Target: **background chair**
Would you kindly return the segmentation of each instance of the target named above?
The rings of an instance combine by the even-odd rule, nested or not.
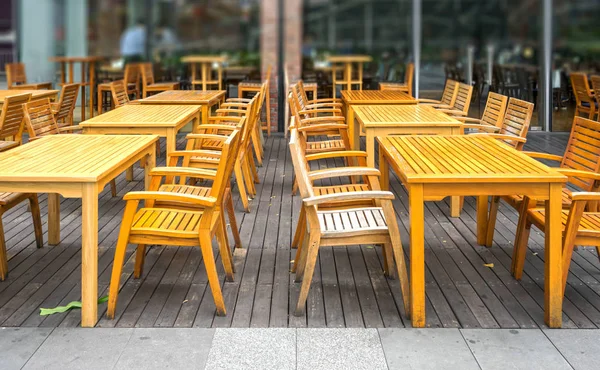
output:
[[[25,93],[6,97],[0,113],[0,140],[5,140],[10,139],[19,143],[22,141],[23,121],[24,118],[23,113],[23,104],[29,101],[31,97],[31,93]]]
[[[60,97],[58,102],[53,104],[52,107],[55,118],[59,127],[67,126],[71,126],[74,124],[73,119],[73,115],[79,92],[80,84],[67,84],[62,86],[61,93]]]
[[[142,82],[142,97],[145,98],[147,97],[148,93],[156,93],[164,91],[177,90],[179,89],[179,82],[155,82],[153,71],[153,67],[152,63],[141,63],[140,66],[141,70]]]
[[[52,89],[52,82],[32,83],[27,83],[27,79],[25,69],[25,65],[22,63],[5,63],[5,69],[7,80],[7,85],[9,89],[24,89],[33,90],[48,89]]]

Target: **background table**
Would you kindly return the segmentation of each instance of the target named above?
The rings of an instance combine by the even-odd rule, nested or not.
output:
[[[342,81],[338,81],[335,76],[337,69],[334,65],[332,69],[333,93],[335,98],[337,84],[338,85],[345,85],[347,90],[351,90],[353,84],[359,85],[359,90],[362,90],[363,76],[363,64],[372,61],[372,57],[368,55],[343,55],[339,56],[331,56],[326,59],[333,65],[343,64],[344,76]],[[357,69],[358,75],[356,80],[353,80],[353,71],[354,67],[353,64],[357,64]]]
[[[191,77],[192,89],[194,89],[196,85],[202,85],[202,90],[207,90],[207,85],[218,85],[218,90],[222,90],[222,77],[223,69],[222,64],[228,59],[224,56],[214,55],[191,55],[181,58],[181,63],[189,63],[191,68]],[[217,65],[217,80],[212,80],[211,78],[212,67],[215,62]],[[197,65],[200,64],[201,74],[201,79],[197,80]]]
[[[412,323],[414,327],[423,327],[425,323],[425,279],[424,242],[424,201],[438,200],[448,196],[477,196],[477,240],[482,246],[485,242],[488,200],[488,195],[527,195],[546,200],[546,220],[547,230],[545,244],[545,322],[550,327],[560,327],[562,323],[562,277],[561,226],[562,188],[568,179],[555,170],[501,142],[490,137],[465,135],[461,136],[404,136],[379,138],[381,181],[383,189],[389,188],[389,164],[407,188],[409,196],[410,226],[410,287]]]
[[[180,105],[143,105],[133,104],[123,106],[83,122],[80,124],[85,134],[151,134],[166,138],[167,146],[166,151],[167,155],[176,150],[176,135],[179,130],[191,121],[194,127],[200,123],[200,106]]]
[[[165,91],[138,101],[141,104],[152,104],[156,105],[160,104],[171,105],[194,105],[201,106],[201,124],[208,124],[210,111],[213,106],[224,102],[226,92],[223,90],[210,90],[206,91],[184,90],[174,90],[170,91]]]
[[[23,192],[48,193],[48,244],[54,245],[60,243],[60,204],[58,193],[68,198],[82,198],[82,326],[93,327],[97,321],[98,279],[98,196],[107,183],[138,161],[145,160],[146,189],[149,184],[149,172],[155,165],[155,146],[158,136],[143,135],[133,136],[51,135],[0,154],[0,192]]]
[[[0,110],[6,97],[11,96],[22,94],[30,93],[32,94],[31,101],[39,100],[44,99],[56,100],[59,90],[18,90],[12,89],[14,90],[0,90]]]

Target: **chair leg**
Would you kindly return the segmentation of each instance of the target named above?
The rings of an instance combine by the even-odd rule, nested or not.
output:
[[[215,263],[211,240],[208,230],[200,230],[200,234],[199,238],[201,251],[209,282],[214,301],[216,307],[217,315],[222,316],[226,315],[226,311],[219,280]]]
[[[234,277],[233,258],[232,254],[227,238],[224,221],[224,217],[222,215],[220,225],[216,225],[217,229],[216,234],[220,252],[223,266],[225,271],[226,277],[226,281],[230,282],[234,282]]]
[[[523,224],[520,219],[515,243],[513,251],[511,271],[516,280],[520,280],[522,277],[526,255],[529,237],[531,229],[532,224],[529,220],[525,220]],[[527,219],[527,215],[525,214],[520,217]]]
[[[252,176],[252,180],[255,184],[259,184],[260,180],[255,162],[252,153],[248,152],[248,157],[247,159]]]
[[[306,216],[304,207],[301,207],[298,221],[296,229],[293,240],[292,241],[291,248],[297,248],[300,244],[302,242],[302,238],[304,233],[306,229]]]
[[[498,209],[500,199],[501,198],[497,196],[493,196],[491,202],[487,227],[486,240],[485,244],[487,247],[491,247],[493,243],[493,239],[497,217]]]
[[[5,239],[2,221],[1,216],[2,215],[0,212],[0,280],[4,281],[8,274],[8,270],[7,255],[6,248]]]
[[[146,249],[146,245],[142,244],[137,245],[136,254],[134,269],[134,278],[138,279],[139,278],[140,278],[143,273],[143,268],[145,260]]]
[[[110,183],[111,193],[112,197],[116,197],[117,195],[116,183],[114,179],[110,181]]]
[[[38,199],[37,194],[32,194],[29,198],[30,206],[33,222],[34,230],[36,241],[37,248],[42,248],[44,243],[43,240],[43,235],[42,224],[41,220],[39,203]]]
[[[237,222],[235,215],[234,208],[233,200],[230,189],[228,190],[228,194],[225,201],[225,206],[228,217],[231,230],[234,237],[235,245],[236,248],[242,248],[242,244]]]
[[[298,282],[302,281],[306,265],[306,260],[308,252],[308,243],[310,239],[310,232],[305,232],[302,238],[302,242],[299,246],[297,250],[293,266],[292,267],[292,272],[295,273],[295,277],[294,281]]]
[[[242,173],[241,166],[238,161],[237,161],[234,167],[234,171],[236,180],[236,182],[240,196],[245,212],[250,212],[248,197],[244,183],[244,181]]]
[[[256,131],[255,130],[252,134],[252,142],[254,154],[258,162],[258,166],[263,166],[262,153],[261,145]]]
[[[294,178],[294,180],[292,188],[292,194],[294,197],[297,193],[298,188],[298,184],[297,179]]]
[[[254,181],[252,181],[252,175],[250,170],[249,167],[248,161],[244,158],[241,163],[242,175],[248,193],[253,199],[256,195],[256,190],[254,186]]]
[[[396,264],[397,271],[402,293],[404,306],[406,314],[410,317],[411,312],[410,307],[410,293],[407,266],[405,259],[401,242],[400,233],[396,220],[396,216],[391,203],[387,204],[383,203],[384,215],[387,221],[390,234],[391,248]]]
[[[267,130],[267,134],[270,138],[271,132],[271,119],[270,100],[270,87],[267,87],[265,96],[266,102],[266,112]]]
[[[318,253],[320,241],[320,236],[313,233],[309,236],[309,241],[307,247],[308,251],[306,259],[304,276],[303,278],[299,296],[298,301],[295,312],[295,316],[301,316],[304,310],[308,294],[312,280],[315,267],[318,256]]]
[[[392,245],[386,242],[383,246],[384,268],[384,275],[389,278],[394,278],[395,274],[393,266],[393,258]]]

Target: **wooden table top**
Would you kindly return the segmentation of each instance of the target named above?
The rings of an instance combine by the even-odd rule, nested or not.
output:
[[[182,57],[181,60],[182,63],[207,63],[216,62],[221,63],[226,61],[227,60],[227,56],[213,55],[187,55],[189,56]]]
[[[174,127],[182,123],[186,123],[199,113],[201,107],[189,105],[169,105],[134,104],[122,106],[80,123],[81,127],[170,127]]]
[[[50,135],[0,154],[0,182],[22,181],[35,182],[95,182],[107,175],[129,158],[139,153],[158,140],[158,136],[152,135]]]
[[[331,62],[332,63],[347,63],[370,62],[373,60],[371,56],[367,55],[338,55],[336,56],[331,56],[327,57],[327,61]]]
[[[0,90],[0,104],[3,103],[6,97],[11,96],[28,93],[31,93],[33,99],[37,99],[47,97],[49,98],[54,97],[58,94],[59,90],[30,90],[13,89],[9,90]]]
[[[567,181],[566,177],[555,170],[533,159],[496,139],[481,135],[459,135],[455,136],[427,135],[407,135],[397,136],[377,137],[380,147],[398,170],[398,174],[405,183],[509,183],[519,182],[536,183],[552,182],[563,183]]]
[[[356,119],[366,128],[373,127],[384,127],[392,125],[408,125],[412,124],[421,125],[452,126],[460,126],[463,124],[454,118],[430,106],[411,104],[404,104],[402,105],[358,105],[353,107]]]
[[[349,104],[416,104],[417,102],[415,98],[406,93],[401,91],[385,90],[384,91],[378,90],[342,90],[341,93],[343,101]]]
[[[96,56],[82,56],[76,57],[60,56],[58,57],[52,57],[48,59],[52,62],[83,62],[81,63],[90,62],[94,62],[102,60],[106,59],[104,58],[106,57]]]
[[[140,104],[186,104],[207,105],[213,103],[222,99],[226,92],[223,90],[202,91],[196,90],[173,90],[171,91],[164,91],[146,98],[138,101]]]

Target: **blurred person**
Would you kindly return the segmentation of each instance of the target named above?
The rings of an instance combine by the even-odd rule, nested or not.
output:
[[[173,52],[180,48],[180,43],[175,32],[164,23],[159,25],[156,31],[155,37],[156,41],[155,48],[158,51],[164,51],[167,56],[172,56]]]
[[[146,44],[146,28],[142,19],[138,19],[135,24],[124,31],[120,43],[120,50],[121,54],[124,59],[125,64],[132,62],[140,62],[144,60]]]

